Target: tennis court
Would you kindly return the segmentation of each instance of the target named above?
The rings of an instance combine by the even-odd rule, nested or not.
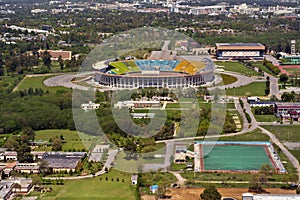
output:
[[[267,164],[273,166],[263,146],[254,146],[247,145],[249,146],[239,145],[217,145],[212,148],[206,145],[202,147],[204,155],[204,170],[232,170],[236,171],[243,170],[241,171],[255,170],[259,170],[262,164]],[[207,155],[207,153],[211,148],[211,150]]]

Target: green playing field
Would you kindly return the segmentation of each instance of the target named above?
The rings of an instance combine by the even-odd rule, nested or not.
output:
[[[272,167],[272,164],[264,148],[264,146],[260,145],[256,146],[252,145],[215,145],[214,147],[207,145],[203,145],[204,165],[204,170],[229,170],[238,171],[255,170],[259,170],[263,164],[268,164]]]

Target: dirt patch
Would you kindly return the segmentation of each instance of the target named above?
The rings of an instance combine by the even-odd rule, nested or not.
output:
[[[201,193],[203,192],[204,188],[179,188],[177,189],[170,189],[170,193],[167,195],[171,195],[171,200],[190,200],[199,199]],[[237,199],[238,200],[242,200],[242,194],[248,192],[248,188],[218,188],[218,190],[222,195],[222,197],[233,197]],[[267,188],[265,193],[274,194],[295,194],[295,190],[285,190],[277,188]],[[144,200],[155,200],[155,197],[152,195],[145,195],[141,197]]]

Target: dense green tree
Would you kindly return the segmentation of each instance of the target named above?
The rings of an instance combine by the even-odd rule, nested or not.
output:
[[[48,51],[44,51],[42,54],[42,58],[44,65],[48,67],[48,69],[50,69],[51,63],[51,56],[49,52]]]
[[[53,151],[57,151],[61,150],[62,146],[62,142],[60,137],[56,136],[52,137],[52,149]]]
[[[210,185],[207,187],[206,187],[202,194],[200,196],[200,200],[221,200],[222,196],[221,195],[215,187],[216,186]]]

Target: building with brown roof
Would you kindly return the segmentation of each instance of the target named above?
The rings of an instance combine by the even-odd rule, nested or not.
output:
[[[265,46],[259,43],[216,43],[215,47],[216,49],[216,55],[218,60],[236,60],[240,59],[247,60],[263,60],[263,58],[265,51]]]
[[[50,54],[51,56],[51,60],[58,60],[59,56],[61,56],[63,60],[71,60],[72,56],[72,52],[71,51],[55,50],[47,50]],[[43,50],[39,50],[39,53],[41,54],[45,51]]]

